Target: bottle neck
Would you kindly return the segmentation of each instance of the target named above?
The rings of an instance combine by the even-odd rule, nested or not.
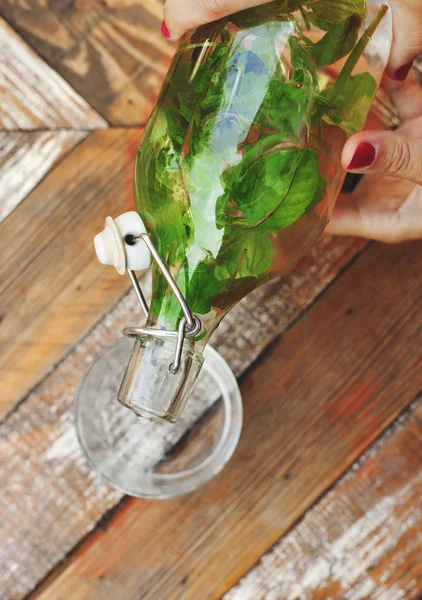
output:
[[[178,331],[179,324],[183,316],[183,312],[177,299],[173,293],[161,271],[154,264],[153,268],[152,291],[152,298],[147,323],[149,328],[171,331]],[[191,306],[188,303],[189,310],[193,309],[192,313],[201,321],[201,331],[193,338],[187,338],[186,341],[194,342],[194,353],[202,353],[211,336],[223,317],[229,309],[212,309],[205,314],[199,312],[195,312],[195,305]],[[178,284],[177,273],[171,273]],[[183,287],[180,285],[182,293],[184,295]]]
[[[163,420],[171,422],[175,422],[182,411],[191,393],[194,384],[203,364],[203,347],[197,347],[196,341],[186,339],[183,345],[179,368],[176,373],[172,368],[175,359],[176,345],[176,338],[164,338],[146,335],[137,338],[117,397],[121,403],[134,411],[137,416],[152,420]]]
[[[125,373],[118,396],[120,402],[134,411],[136,415],[151,420],[158,419],[175,422],[186,404],[203,363],[203,351],[209,339],[223,315],[218,320],[213,309],[206,315],[198,315],[201,321],[201,329],[197,337],[184,337],[181,353],[179,369],[175,373],[174,366],[178,341],[176,336],[166,337],[147,335],[140,336],[136,339],[130,360]],[[152,300],[146,328],[171,332],[178,332],[178,328],[183,315],[180,305],[162,273],[158,267],[153,266]],[[172,273],[173,278],[177,279],[177,273]]]

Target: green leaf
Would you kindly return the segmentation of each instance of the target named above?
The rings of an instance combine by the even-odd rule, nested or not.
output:
[[[150,123],[154,130],[152,133],[154,140],[158,139],[156,123],[156,119],[166,124],[165,129],[160,125],[159,130],[161,135],[160,139],[170,136],[172,142],[176,150],[180,151],[187,129],[189,121],[184,120],[182,112],[179,109],[178,95],[187,95],[185,82],[189,76],[189,65],[179,60],[177,67],[173,69],[173,77],[171,83],[164,86],[157,103],[157,107],[160,106],[160,110],[156,109],[157,113],[157,119],[153,113]],[[192,96],[192,89],[188,95]]]
[[[291,55],[291,61],[293,69],[292,80],[302,85],[309,86],[311,83],[318,91],[318,83],[316,69],[316,63],[315,59],[306,46],[299,43],[300,39],[292,36],[289,40],[290,51]]]
[[[278,64],[274,74],[268,86],[260,108],[253,123],[253,128],[259,131],[264,142],[270,131],[275,132],[271,138],[278,136],[278,140],[272,144],[283,142],[285,145],[289,142],[302,146],[307,145],[310,133],[311,116],[313,111],[313,105],[319,92],[315,61],[305,48],[299,44],[297,38],[291,37],[289,41],[292,67],[293,71],[290,79],[286,79],[286,75]],[[245,163],[249,161],[249,155],[255,153],[256,143],[249,146],[245,145],[244,150],[246,154]],[[259,149],[266,153],[267,148]]]
[[[323,29],[327,29],[354,14],[359,15],[363,20],[366,15],[366,0],[309,0],[306,4],[311,10],[316,19],[315,24]]]
[[[217,279],[213,271],[214,265],[204,262],[199,264],[189,276],[188,280],[182,289],[185,289],[185,297],[188,305],[191,311],[197,314],[204,315],[208,313],[212,307],[212,300],[220,292],[220,287]],[[183,280],[186,274],[186,270],[182,270],[179,275],[178,280]]]
[[[246,170],[242,169],[242,162],[227,175],[225,184],[226,194],[224,200],[219,198],[217,221],[219,217],[229,217],[232,226],[246,228],[255,227],[274,213],[287,196],[303,156],[303,150],[285,150],[271,153],[260,157]],[[225,221],[220,221],[223,225]]]
[[[273,214],[261,224],[260,229],[267,232],[275,232],[290,225],[295,222],[306,212],[314,208],[316,204],[322,200],[324,196],[326,181],[320,175],[318,167],[318,157],[314,150],[308,149],[301,152],[301,159],[299,167],[296,170],[288,192]]]
[[[239,234],[229,234],[224,241],[221,251],[216,260],[215,275],[219,281],[229,280],[235,278],[240,278],[252,276],[259,277],[265,273],[271,266],[273,259],[273,248],[267,234],[257,230],[254,230]]]
[[[195,95],[188,91],[184,92],[179,92],[178,97],[180,114],[183,116],[187,123],[190,123],[193,113],[198,100],[196,93]]]
[[[312,112],[315,99],[319,93],[319,89],[315,61],[314,57],[308,52],[306,48],[300,45],[297,39],[292,37],[289,41],[291,56],[291,60],[293,68],[292,83],[297,84],[297,88],[294,92],[292,102],[296,104],[296,108],[290,107],[290,113],[292,121],[292,126],[299,130],[300,124],[299,119],[306,124],[307,130],[307,139],[309,136]],[[294,115],[298,116],[294,120]]]
[[[360,27],[362,23],[362,19],[359,14],[355,13],[334,25],[317,43],[309,43],[304,45],[307,50],[314,59],[318,68],[322,68],[334,63],[349,53],[357,42]]]
[[[324,120],[332,124],[338,125],[349,136],[362,130],[371,106],[377,87],[375,79],[368,73],[361,73],[348,79],[339,95],[328,110]]]
[[[323,176],[319,174],[318,186],[315,192],[314,197],[311,203],[307,207],[305,212],[308,213],[312,212],[315,208],[324,198],[326,194],[328,185],[328,181]]]
[[[224,40],[218,40],[217,36],[212,40],[207,40],[188,49],[182,45],[182,47],[188,54],[185,58],[186,62],[181,60],[180,67],[174,70],[172,82],[170,87],[171,95],[163,104],[162,111],[176,112],[177,117],[169,121],[169,132],[172,137],[179,139],[181,133],[182,140],[178,148],[181,152],[184,142],[188,137],[190,150],[194,151],[197,144],[204,143],[212,131],[212,118],[213,112],[218,107],[224,83],[224,74],[227,68],[227,59],[230,54],[235,35],[225,30]],[[191,53],[190,59],[193,64],[189,63],[189,52]]]
[[[364,52],[378,26],[388,10],[388,5],[381,5],[378,11],[369,24],[350,53],[334,84],[327,90],[326,97],[327,102],[325,106],[321,104],[318,106],[316,111],[313,115],[313,120],[318,126],[330,105],[335,106],[338,98],[342,93],[347,82],[352,77],[352,73],[358,63],[360,58]]]

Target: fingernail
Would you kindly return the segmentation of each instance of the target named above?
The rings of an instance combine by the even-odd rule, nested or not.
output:
[[[406,64],[397,69],[394,74],[394,79],[401,82],[405,81],[410,70],[412,68],[413,62],[410,62]]]
[[[171,37],[171,34],[165,22],[166,21],[163,21],[161,27],[161,32],[164,37],[168,39],[172,38]]]
[[[349,170],[358,170],[366,168],[370,166],[374,161],[376,153],[375,147],[371,144],[367,142],[363,142],[358,145],[352,158],[347,168]]]

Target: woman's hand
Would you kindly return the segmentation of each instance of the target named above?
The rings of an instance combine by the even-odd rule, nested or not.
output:
[[[177,40],[188,30],[216,20],[242,10],[268,2],[268,0],[166,0],[164,8],[164,19],[161,31],[165,37],[173,40]]]
[[[342,157],[343,167],[350,172],[366,174],[352,195],[340,197],[326,232],[338,235],[354,235],[372,238],[387,242],[396,242],[408,239],[422,238],[422,90],[412,72],[408,77],[413,60],[422,52],[422,0],[390,0],[393,14],[393,44],[384,84],[397,108],[403,124],[396,132],[366,131],[353,135],[345,145]],[[166,0],[162,32],[166,37],[176,40],[189,29],[256,5],[263,4],[268,0]]]
[[[390,77],[399,81],[404,81],[410,70],[413,61],[422,51],[422,0],[389,0],[393,13],[393,25],[394,41],[387,71]],[[190,29],[221,18],[242,10],[268,2],[268,0],[166,0],[164,8],[164,17],[162,32],[165,37],[176,40]],[[329,0],[335,2],[338,0]]]
[[[365,176],[352,194],[340,197],[335,207],[331,222],[326,229],[327,233],[338,235],[353,235],[375,239],[386,242],[393,243],[411,239],[422,239],[422,89],[412,72],[404,84],[398,84],[387,78],[384,84],[397,107],[403,124],[396,132],[384,131],[365,131],[354,135],[347,141],[343,150],[342,161],[344,168],[355,173],[364,173]]]

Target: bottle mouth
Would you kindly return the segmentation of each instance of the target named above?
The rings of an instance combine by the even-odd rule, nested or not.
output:
[[[135,341],[131,356],[122,381],[118,395],[119,402],[133,411],[137,416],[151,421],[162,420],[173,423],[177,421],[190,395],[194,384],[203,364],[202,348],[198,349],[194,339],[184,339],[179,372],[175,373],[171,368],[174,358],[176,343],[175,338],[158,338],[150,336],[139,336]]]

